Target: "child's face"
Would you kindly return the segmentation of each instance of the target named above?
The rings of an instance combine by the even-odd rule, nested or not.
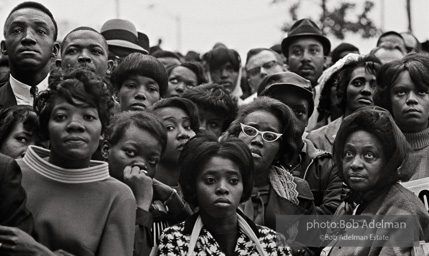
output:
[[[121,111],[136,110],[145,110],[156,102],[160,99],[160,90],[159,86],[156,81],[151,78],[139,75],[134,75],[125,80],[121,86],[120,90],[117,93],[118,100],[121,106]]]
[[[87,167],[92,155],[96,150],[98,146],[102,130],[102,125],[99,116],[97,108],[81,105],[76,105],[68,103],[65,99],[60,97],[56,99],[48,124],[48,128],[50,136],[51,148],[50,162],[65,168],[70,168],[70,166],[82,165],[82,167]],[[82,102],[76,102],[79,104]]]
[[[133,125],[128,128],[120,139],[115,145],[111,145],[108,150],[108,159],[110,175],[122,181],[123,179],[123,172],[126,166],[130,166],[137,165],[146,171],[148,176],[153,178],[154,177],[161,157],[162,147],[161,143],[146,130],[137,127]]]
[[[32,132],[24,129],[23,123],[24,122],[20,121],[15,124],[15,126],[10,133],[3,143],[0,147],[0,153],[2,153],[16,159],[22,157],[26,151],[28,146],[35,144],[35,139]]]
[[[154,112],[162,121],[166,128],[167,132],[168,139],[166,149],[162,159],[163,162],[167,162],[171,164],[177,164],[179,156],[184,146],[189,139],[195,136],[195,132],[191,128],[191,123],[190,118],[185,111],[179,108],[175,107],[164,107],[166,108],[156,109]]]
[[[205,110],[200,108],[199,111],[200,125],[200,129],[213,132],[216,136],[220,136],[222,132],[222,128],[224,124],[224,121],[222,117],[218,114],[212,111]]]

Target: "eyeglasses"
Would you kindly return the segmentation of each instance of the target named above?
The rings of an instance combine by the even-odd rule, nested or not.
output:
[[[247,73],[251,76],[256,76],[260,74],[261,70],[261,68],[264,68],[266,70],[270,69],[278,65],[278,62],[276,60],[272,60],[272,61],[267,62],[263,64],[262,65],[262,66],[252,68],[247,70]]]
[[[250,126],[240,123],[241,127],[243,133],[249,137],[253,138],[257,136],[259,134],[261,134],[263,140],[267,142],[273,142],[279,139],[282,135],[282,134],[274,132],[268,131],[264,131],[262,132],[255,128],[251,126]]]

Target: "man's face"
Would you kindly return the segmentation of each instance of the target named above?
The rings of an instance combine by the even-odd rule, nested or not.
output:
[[[42,11],[32,8],[23,8],[12,13],[6,21],[4,28],[4,33],[5,39],[1,43],[1,47],[3,54],[8,55],[12,71],[16,69],[37,71],[49,67],[51,57],[56,56],[59,49],[59,44],[54,41],[55,31],[55,25],[49,16]]]
[[[377,46],[381,45],[381,44],[386,42],[390,42],[394,44],[399,46],[404,52],[406,52],[406,48],[404,39],[399,37],[399,36],[392,34],[388,34],[390,35],[386,35],[381,38],[380,38],[379,42]]]
[[[256,92],[263,79],[268,75],[284,71],[282,65],[278,61],[275,55],[271,52],[267,50],[264,50],[255,55],[250,57],[246,65],[247,75],[249,84],[252,89],[252,93]]]
[[[222,85],[228,92],[229,93],[233,92],[237,84],[238,78],[238,71],[234,70],[232,63],[228,61],[228,62],[217,68],[210,70],[210,74],[213,81],[215,83]]]
[[[288,67],[289,71],[293,72],[311,81],[313,87],[317,85],[317,80],[322,74],[326,58],[324,57],[323,46],[319,41],[314,38],[310,37],[303,37],[295,40],[290,44],[288,51],[289,55],[288,60]]]
[[[89,69],[102,77],[106,76],[107,70],[111,69],[113,62],[108,60],[108,47],[105,41],[101,35],[93,31],[87,30],[78,30],[68,35],[63,43],[61,66],[64,69],[80,67],[84,67]]]

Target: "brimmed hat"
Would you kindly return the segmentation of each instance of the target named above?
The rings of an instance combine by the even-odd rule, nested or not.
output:
[[[126,48],[134,50],[142,53],[149,54],[148,50],[144,48],[140,45],[139,38],[136,28],[133,23],[127,20],[119,19],[113,19],[106,21],[103,25],[101,29],[101,33],[105,38],[109,46],[114,46]]]
[[[292,91],[298,92],[308,101],[309,105],[309,117],[313,113],[314,107],[314,102],[312,88],[310,81],[292,72],[287,71],[269,75],[264,78],[259,87],[257,93],[258,97],[263,96],[272,96],[275,89],[279,89],[281,88],[286,92],[288,91],[292,93]]]
[[[281,46],[282,46],[282,51],[285,56],[288,57],[288,48],[290,43],[295,39],[301,37],[314,37],[320,41],[323,46],[324,54],[326,56],[329,54],[331,46],[329,39],[325,37],[320,29],[314,22],[309,19],[302,19],[295,22],[292,26],[288,33],[287,37],[283,39]]]

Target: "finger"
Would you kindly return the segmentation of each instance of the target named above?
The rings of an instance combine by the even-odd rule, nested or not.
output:
[[[132,167],[130,166],[126,166],[124,170],[124,177],[126,175],[130,175],[132,170]]]
[[[136,175],[140,173],[140,167],[138,166],[133,166],[132,169],[131,174],[135,174]]]
[[[15,234],[14,229],[15,229],[14,227],[0,226],[0,234],[3,235],[13,235]]]

